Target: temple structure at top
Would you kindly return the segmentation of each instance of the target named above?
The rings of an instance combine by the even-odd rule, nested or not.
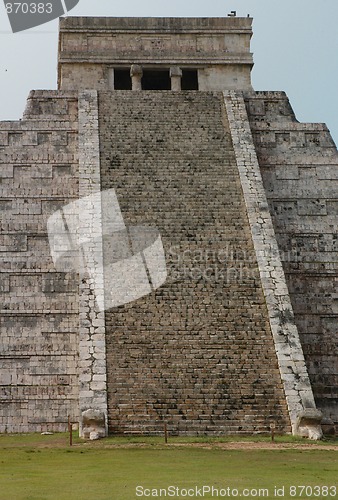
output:
[[[100,90],[195,90],[208,91],[231,90],[252,90],[250,74],[253,64],[253,57],[250,51],[250,41],[252,34],[252,19],[232,17],[224,18],[69,18],[60,19],[59,56],[59,68],[58,83],[59,89],[83,89],[90,88]]]

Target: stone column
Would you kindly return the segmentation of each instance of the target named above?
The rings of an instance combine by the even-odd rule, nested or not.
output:
[[[142,90],[142,79],[143,71],[141,66],[139,65],[135,65],[135,64],[131,66],[130,74],[132,79],[132,90],[135,91]]]
[[[182,70],[178,66],[174,66],[170,68],[171,88],[172,91],[181,91],[181,86]]]
[[[112,68],[111,67],[108,71],[108,89],[110,90],[114,90],[115,88],[115,78],[114,69]]]

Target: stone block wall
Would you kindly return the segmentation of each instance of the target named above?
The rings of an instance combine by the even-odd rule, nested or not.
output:
[[[78,280],[73,274],[56,272],[50,254],[46,224],[48,216],[78,196],[77,135],[77,92],[34,91],[30,93],[23,121],[16,122],[0,122],[0,194],[1,216],[0,243],[1,284],[0,387],[0,432],[59,431],[66,429],[68,414],[75,420],[78,416],[78,380],[77,367],[78,345]]]
[[[0,235],[1,293],[0,378],[0,432],[57,431],[66,429],[68,416],[77,421],[81,412],[93,406],[108,417],[109,431],[115,433],[161,433],[166,420],[171,432],[182,434],[218,434],[267,432],[272,421],[280,432],[290,432],[290,401],[300,396],[293,391],[311,391],[305,376],[296,389],[289,375],[281,379],[281,356],[288,356],[278,333],[266,301],[270,270],[263,271],[264,261],[257,261],[257,244],[276,235],[293,308],[317,404],[327,416],[337,421],[337,244],[336,233],[337,199],[337,151],[324,124],[298,124],[285,93],[272,92],[244,94],[255,148],[247,124],[241,93],[228,95],[216,92],[102,92],[48,91],[31,92],[22,122],[0,122],[0,194],[1,218]],[[155,225],[162,235],[169,275],[166,284],[146,297],[103,313],[96,311],[91,283],[78,279],[77,274],[58,271],[52,263],[47,234],[47,217],[71,202],[105,189],[115,189],[127,225]],[[261,234],[258,229],[260,209],[267,218],[268,208],[250,198],[255,190],[255,149],[274,227]]]
[[[338,202],[338,159],[337,150],[328,130],[324,124],[310,124],[298,123],[285,93],[281,92],[257,92],[246,94],[247,108],[263,180],[286,276],[296,322],[299,331],[313,389],[317,404],[326,416],[338,422],[338,311],[337,286],[338,264],[337,222]]]
[[[116,91],[111,93],[99,92],[99,122],[101,154],[101,189],[115,188],[125,220],[129,225],[150,224],[160,230],[166,254],[169,274],[166,284],[149,295],[131,303],[106,312],[106,332],[109,428],[112,433],[161,433],[165,420],[171,432],[182,434],[220,434],[268,432],[272,420],[282,432],[290,431],[290,421],[262,288],[227,118],[221,93],[181,92],[132,92]]]

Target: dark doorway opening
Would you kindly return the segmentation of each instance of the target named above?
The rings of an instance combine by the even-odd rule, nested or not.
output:
[[[171,81],[170,77],[169,70],[144,70],[142,80],[142,90],[171,90]]]
[[[181,86],[182,90],[198,90],[198,74],[197,70],[189,69],[183,69],[182,72],[182,77]]]
[[[114,69],[114,89],[117,90],[132,90],[132,83],[130,73],[130,69]]]

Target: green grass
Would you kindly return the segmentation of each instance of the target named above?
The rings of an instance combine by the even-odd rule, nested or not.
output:
[[[180,488],[193,488],[197,486],[209,485],[218,488],[237,488],[240,493],[243,488],[268,488],[270,498],[274,498],[274,486],[285,486],[284,499],[299,498],[325,498],[325,496],[290,496],[287,488],[291,485],[333,485],[338,482],[337,442],[329,442],[326,449],[319,449],[317,442],[308,449],[279,448],[266,450],[227,449],[227,443],[237,441],[232,438],[217,439],[203,438],[171,438],[167,446],[161,438],[112,438],[88,444],[74,437],[74,446],[69,448],[66,434],[56,434],[52,436],[28,435],[18,436],[0,435],[0,500],[130,500],[138,498],[157,498],[155,497],[136,497],[136,486],[159,489],[174,485]],[[277,437],[277,443],[297,446],[299,440]],[[240,441],[244,443],[249,441],[268,442],[267,438],[248,438]],[[203,498],[217,498],[206,494]],[[174,498],[187,498],[182,496]]]

